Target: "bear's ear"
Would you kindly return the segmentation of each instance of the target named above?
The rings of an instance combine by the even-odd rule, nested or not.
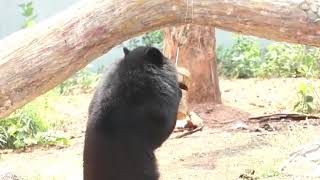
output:
[[[123,46],[123,51],[125,55],[125,56],[129,54],[130,50],[128,48],[124,47]]]
[[[157,64],[159,65],[163,63],[163,56],[161,52],[156,48],[152,47],[148,47],[145,51],[146,56],[149,57],[152,62],[152,63]]]

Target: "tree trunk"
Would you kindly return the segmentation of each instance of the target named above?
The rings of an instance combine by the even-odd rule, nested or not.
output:
[[[177,60],[177,65],[185,68],[189,70],[191,74],[191,86],[188,91],[189,103],[199,103],[208,102],[221,103],[221,97],[220,93],[218,77],[217,72],[217,66],[215,58],[215,31],[213,27],[208,26],[190,25],[192,26],[169,27],[164,30],[164,54],[169,58],[175,62],[177,53],[178,44],[183,43],[179,48],[179,56]],[[181,36],[181,34],[185,34],[185,36]]]
[[[96,0],[84,0],[56,16],[35,26],[13,34],[0,41],[0,117],[4,117],[18,108],[59,84],[93,60],[103,54],[116,45],[134,36],[144,32],[184,23],[191,20],[196,24],[214,26],[223,29],[275,40],[299,43],[316,46],[320,46],[319,1],[305,1],[279,0],[275,1],[265,0],[258,1],[254,0],[217,0],[213,1],[203,0],[190,1],[186,0],[124,0],[120,1]],[[186,11],[189,15],[186,19]]]

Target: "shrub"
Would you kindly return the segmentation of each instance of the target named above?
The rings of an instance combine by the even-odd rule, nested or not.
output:
[[[319,59],[320,55],[320,49],[308,46],[284,43],[274,43],[268,46],[264,49],[260,49],[254,38],[238,35],[235,36],[235,41],[231,48],[217,47],[217,60],[219,67],[219,75],[231,78],[243,78],[260,77],[267,78],[288,77],[292,78],[301,77],[307,77],[318,78],[320,74],[320,63]]]
[[[294,106],[294,110],[304,113],[310,113],[319,112],[320,108],[319,103],[319,97],[317,93],[316,93],[318,88],[311,84],[301,83],[298,87],[297,96],[298,94],[298,100],[295,104]],[[319,89],[320,91],[320,88]],[[315,98],[316,97],[318,98]]]
[[[267,47],[266,53],[264,57],[264,60],[259,69],[257,75],[261,77],[315,77],[319,76],[319,64],[318,60],[320,53],[319,49],[302,45],[296,45],[284,43],[276,43]]]
[[[53,93],[51,92],[47,94],[38,98],[34,101],[30,103],[19,109],[6,118],[0,119],[0,148],[20,148],[38,144],[62,144],[66,145],[68,143],[68,139],[64,135],[58,134],[53,133],[49,131],[52,127],[48,119],[45,119],[45,117],[49,117],[54,118],[58,116],[51,116],[52,112],[50,114],[49,111],[51,110],[48,102],[54,99]]]
[[[261,63],[260,50],[258,45],[253,38],[245,36],[237,35],[234,36],[235,42],[230,49],[218,48],[218,54],[219,74],[226,77],[231,78],[246,78],[255,77],[255,72],[260,63]]]

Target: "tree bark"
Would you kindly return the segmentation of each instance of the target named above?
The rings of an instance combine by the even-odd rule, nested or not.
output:
[[[164,54],[175,63],[176,60],[178,44],[183,43],[179,48],[179,56],[177,60],[177,65],[185,68],[189,70],[191,74],[191,86],[188,92],[189,96],[189,103],[199,103],[208,102],[221,103],[221,97],[220,93],[218,77],[217,72],[217,66],[215,58],[215,32],[214,27],[207,26],[191,25],[192,26],[169,27],[164,30]],[[181,34],[186,34],[182,37]]]
[[[33,27],[14,33],[0,41],[0,117],[4,117],[18,108],[54,87],[88,64],[89,62],[103,54],[116,45],[138,34],[168,26],[182,24],[192,19],[193,23],[200,25],[208,25],[231,31],[282,41],[292,42],[316,46],[320,46],[319,1],[289,0],[279,0],[275,1],[263,0],[259,1],[251,0],[217,0],[213,1],[205,0],[198,0],[194,1],[186,0],[124,0],[120,1],[108,0],[84,0],[56,16]],[[184,17],[188,11],[188,17]]]

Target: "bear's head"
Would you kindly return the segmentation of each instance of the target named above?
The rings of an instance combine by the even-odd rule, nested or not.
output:
[[[150,65],[151,64],[160,67],[164,64],[169,63],[167,62],[168,60],[167,59],[157,48],[153,47],[138,47],[131,51],[125,47],[123,49],[124,55],[124,60],[125,64],[130,66],[130,67],[134,66],[136,67],[142,65],[146,65],[146,64]]]
[[[175,66],[161,53],[161,51],[154,47],[150,47],[142,46],[143,47],[138,47],[132,50],[123,47],[124,57],[121,61],[118,68],[119,76],[122,78],[118,78],[122,81],[122,86],[125,87],[130,88],[130,96],[135,93],[138,94],[142,91],[145,96],[147,92],[154,95],[157,94],[172,96],[176,96],[181,97],[181,93],[179,87],[177,79],[177,74]]]

